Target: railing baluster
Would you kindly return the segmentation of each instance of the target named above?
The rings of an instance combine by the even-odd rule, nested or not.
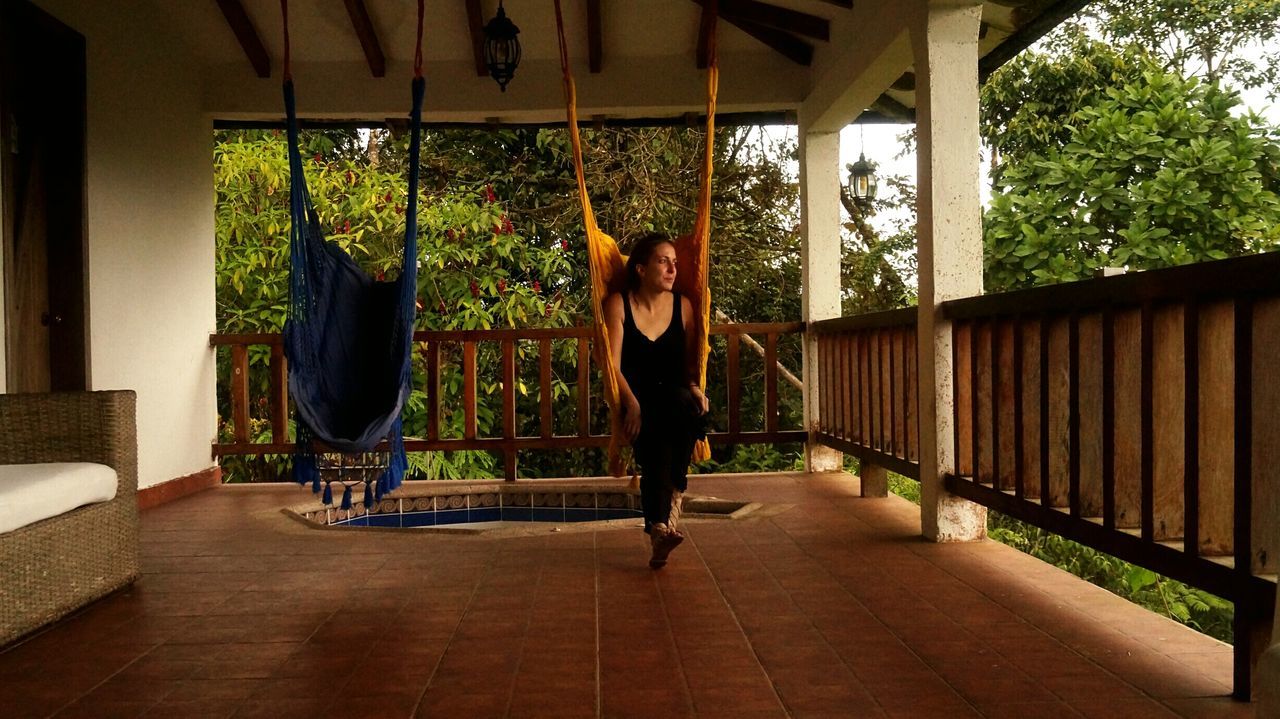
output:
[[[846,333],[841,334],[845,361],[841,381],[842,398],[844,403],[845,435],[849,441],[856,441],[859,434],[859,415],[858,392],[855,378],[858,359],[857,352],[857,333]]]
[[[972,480],[975,484],[981,484],[981,466],[982,462],[981,443],[981,424],[980,412],[982,389],[979,376],[982,324],[974,322],[970,324],[969,353],[970,421],[971,472]]]
[[[477,388],[476,365],[476,341],[468,340],[463,342],[464,390],[464,439],[471,440],[477,438]]]
[[[765,371],[765,431],[771,434],[778,431],[779,410],[778,401],[777,341],[778,335],[773,332],[766,334]]]
[[[584,335],[578,338],[577,379],[577,389],[578,433],[580,437],[590,436],[590,338]]]
[[[242,444],[249,442],[249,401],[248,378],[248,347],[244,344],[236,344],[231,346],[231,399],[234,439],[235,443]]]
[[[426,375],[427,389],[427,437],[429,441],[438,441],[440,437],[440,375],[440,342],[432,340],[426,345],[427,367]]]
[[[859,368],[859,390],[860,424],[862,436],[861,445],[869,448],[874,446],[875,428],[871,401],[873,383],[871,373],[871,332],[861,330],[858,334]]]
[[[1081,517],[1081,479],[1080,475],[1081,463],[1080,400],[1080,356],[1079,318],[1077,313],[1071,313],[1068,318],[1068,342],[1067,359],[1068,405],[1068,503],[1070,515],[1077,518]]]
[[[1249,699],[1251,694],[1251,664],[1255,655],[1254,644],[1268,638],[1262,635],[1266,625],[1257,618],[1265,616],[1265,610],[1248,591],[1253,572],[1252,526],[1253,508],[1253,349],[1254,300],[1247,297],[1236,301],[1234,311],[1234,444],[1233,448],[1234,474],[1234,565],[1241,596],[1237,601],[1233,622],[1235,640],[1234,655],[1234,680],[1233,695],[1238,699]]]
[[[880,415],[880,397],[879,346],[879,329],[873,329],[866,332],[867,344],[867,358],[868,380],[867,386],[868,398],[868,414],[870,425],[870,440],[867,447],[877,450],[881,449],[881,435],[883,422]]]
[[[1184,401],[1183,414],[1184,514],[1183,544],[1185,553],[1195,556],[1199,553],[1200,537],[1199,510],[1200,481],[1199,460],[1200,413],[1199,400],[1199,315],[1198,304],[1194,298],[1188,298],[1183,307],[1183,363]]]
[[[550,338],[539,339],[539,363],[540,377],[539,382],[540,392],[539,396],[540,404],[540,437],[549,438],[554,435],[554,419],[552,411],[553,388],[552,383],[552,342]]]
[[[907,330],[903,328],[896,328],[894,336],[895,340],[894,350],[896,359],[895,364],[895,431],[896,435],[895,450],[898,455],[905,460],[908,456],[908,432],[909,412],[907,408],[908,396],[906,385],[908,374],[907,368],[906,343]]]
[[[1024,352],[1023,319],[1020,314],[1012,319],[1013,327],[1012,350],[1013,355],[1011,363],[1013,394],[1013,404],[1014,477],[1013,482],[1014,496],[1021,501],[1025,495],[1024,487],[1026,475],[1024,471],[1025,453],[1024,400]]]
[[[889,336],[892,328],[883,328],[877,331],[877,347],[878,369],[877,373],[878,387],[878,409],[880,420],[880,432],[878,449],[884,454],[892,455],[893,451],[892,443],[893,439],[892,412],[892,380],[890,362],[891,357]]]
[[[991,434],[991,460],[992,486],[998,489],[1002,488],[1001,475],[1001,429],[1000,416],[1004,406],[1002,399],[1001,367],[1002,349],[1001,335],[1003,330],[1003,321],[995,320],[992,324],[990,336],[990,356],[991,414],[990,422]]]
[[[889,440],[886,453],[897,456],[898,451],[898,444],[899,434],[898,430],[897,391],[897,365],[895,348],[897,333],[896,329],[891,328],[886,331],[885,343],[887,352],[887,389]]]
[[[282,344],[272,344],[271,349],[270,378],[269,383],[272,438],[273,443],[280,444],[288,442],[288,396],[287,363]]]
[[[1053,507],[1053,498],[1050,483],[1050,386],[1051,380],[1049,376],[1051,319],[1047,314],[1041,314],[1039,321],[1039,430],[1039,458],[1040,500],[1042,507]]]
[[[502,341],[502,369],[503,439],[512,440],[516,439],[516,381],[515,340],[507,339]],[[504,448],[504,478],[513,482],[517,476],[517,452],[513,443],[509,443]]]
[[[919,453],[919,363],[918,345],[914,325],[908,331],[906,336],[907,352],[907,378],[906,382],[907,406],[907,444],[904,457],[909,461],[914,462],[918,461]]]
[[[739,347],[740,335],[730,333],[727,337],[727,355],[726,362],[728,399],[727,403],[728,423],[728,431],[730,435],[737,435],[740,431],[740,386]],[[830,371],[831,359],[831,342],[826,342],[827,348],[826,363]],[[830,389],[833,385],[827,385],[826,389]],[[829,395],[831,392],[823,392]]]
[[[1116,525],[1116,503],[1115,420],[1116,408],[1115,385],[1115,319],[1113,311],[1109,307],[1102,310],[1102,330],[1101,351],[1102,373],[1102,458],[1103,526],[1108,529],[1114,529]]]
[[[1140,402],[1141,424],[1141,535],[1143,540],[1152,541],[1154,534],[1154,356],[1154,308],[1150,302],[1145,302],[1141,311],[1141,379]]]
[[[846,396],[848,361],[848,337],[843,333],[838,333],[833,336],[835,344],[837,360],[836,365],[836,385],[829,388],[832,392],[837,407],[836,414],[836,436],[847,440],[849,436],[848,407]]]

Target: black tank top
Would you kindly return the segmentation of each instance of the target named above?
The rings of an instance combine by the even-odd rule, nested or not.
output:
[[[635,323],[628,293],[623,293],[625,313],[623,336],[621,371],[638,400],[643,403],[676,392],[686,385],[685,348],[685,332],[682,319],[682,301],[680,295],[673,293],[673,306],[670,324],[656,340],[651,340],[640,331]]]

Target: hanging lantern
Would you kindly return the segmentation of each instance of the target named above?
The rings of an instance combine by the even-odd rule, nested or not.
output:
[[[875,198],[877,185],[877,180],[873,165],[866,161],[865,157],[861,152],[859,160],[848,167],[849,173],[847,188],[854,201],[859,205],[864,207],[869,205]]]
[[[506,15],[501,0],[496,15],[484,26],[484,52],[486,64],[490,74],[504,92],[507,85],[513,77],[521,56],[521,47],[518,39],[519,29]]]

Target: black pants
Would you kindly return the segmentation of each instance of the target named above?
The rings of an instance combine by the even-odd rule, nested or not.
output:
[[[633,442],[634,456],[641,469],[641,498],[646,534],[654,524],[669,524],[673,492],[684,492],[687,488],[687,472],[695,442],[689,427],[687,412],[676,395],[641,403],[641,430]]]

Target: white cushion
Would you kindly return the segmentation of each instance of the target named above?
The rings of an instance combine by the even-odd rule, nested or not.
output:
[[[108,466],[92,463],[40,463],[36,464],[0,465],[0,533],[8,532],[22,527],[72,510],[83,505],[111,500],[116,495],[118,480],[116,471]]]

